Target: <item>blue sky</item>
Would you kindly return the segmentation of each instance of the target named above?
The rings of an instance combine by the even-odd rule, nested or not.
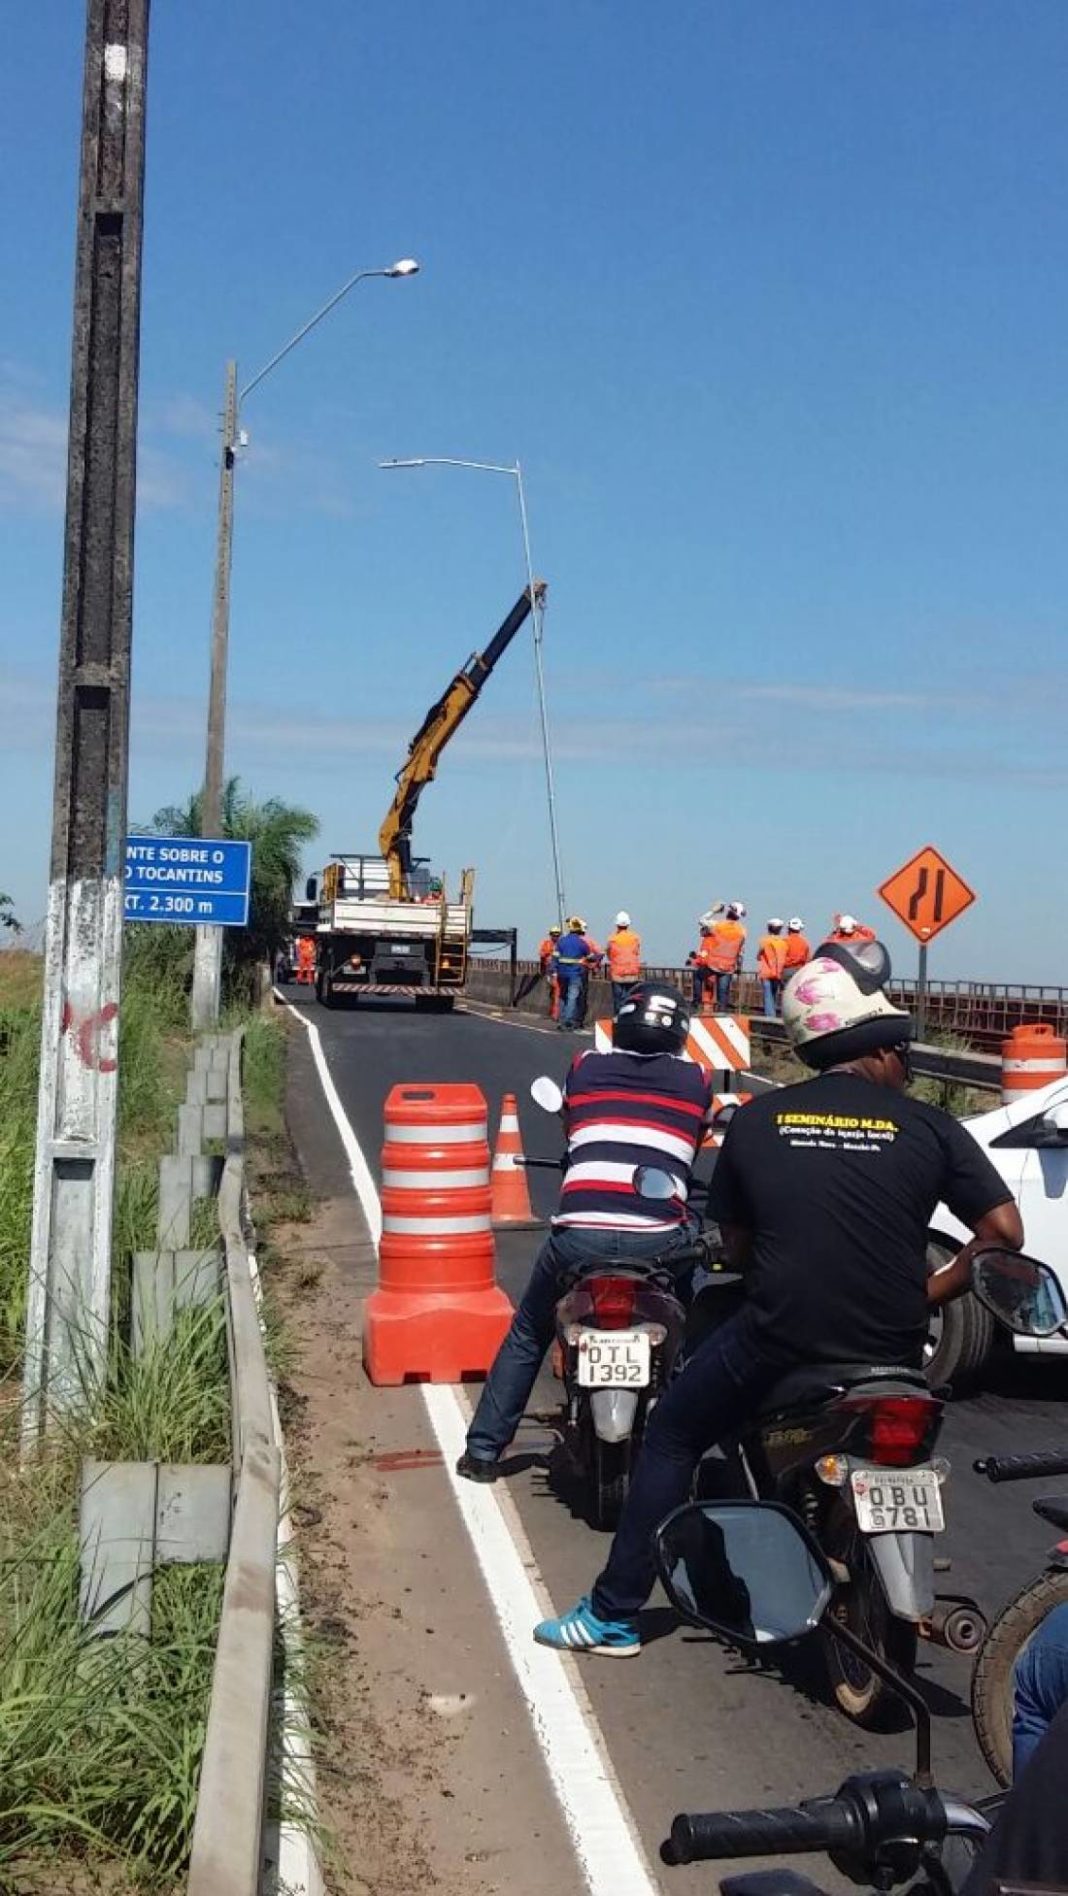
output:
[[[1068,909],[1060,860],[1066,789],[1068,550],[1067,12],[1061,0],[897,0],[893,8],[835,0],[539,0],[409,0],[405,3],[154,0],[150,64],[131,815],[184,797],[201,774],[219,411],[226,355],[249,377],[351,271],[414,254],[424,269],[412,282],[365,282],[249,400],[237,498],[228,764],[255,790],[309,804],[323,821],[319,855],[372,844],[410,734],[455,667],[494,630],[524,580],[512,482],[457,470],[381,474],[380,458],[440,454],[524,462],[536,566],[551,585],[546,637],[568,899],[599,933],[625,904],[658,960],[686,950],[698,911],[716,896],[745,898],[753,921],[798,910],[817,931],[837,907],[882,920],[874,887],[921,844],[934,841],[978,889],[982,902],[931,950],[931,974],[1063,982]],[[0,171],[0,209],[11,253],[0,336],[0,792],[10,813],[0,877],[28,919],[42,914],[46,884],[81,53],[76,0],[42,0],[27,13],[0,80],[10,162]],[[551,916],[551,881],[529,639],[511,650],[424,798],[415,841],[451,873],[477,863],[481,922],[518,923],[528,944]],[[885,933],[904,972],[915,952],[891,921]]]

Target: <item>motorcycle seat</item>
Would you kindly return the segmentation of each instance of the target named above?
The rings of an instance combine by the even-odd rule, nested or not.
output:
[[[853,1362],[809,1365],[790,1370],[765,1393],[758,1412],[762,1417],[783,1411],[813,1404],[827,1399],[842,1387],[853,1389],[865,1385],[888,1386],[931,1393],[922,1371],[905,1366],[883,1366]]]
[[[1037,1497],[1032,1503],[1033,1510],[1036,1514],[1056,1527],[1068,1532],[1068,1497],[1064,1496]]]

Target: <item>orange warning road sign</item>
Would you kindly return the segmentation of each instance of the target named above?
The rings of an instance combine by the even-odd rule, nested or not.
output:
[[[926,846],[879,887],[878,893],[919,942],[926,943],[945,928],[976,900],[976,894],[933,846]]]

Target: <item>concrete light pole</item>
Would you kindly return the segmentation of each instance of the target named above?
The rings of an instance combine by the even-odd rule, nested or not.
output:
[[[543,659],[543,607],[533,606],[533,637],[536,679],[557,912],[561,927],[566,925],[566,906],[559,841]],[[420,468],[430,466],[451,466],[510,475],[516,483],[525,565],[531,601],[536,599],[527,510],[521,464],[500,464],[450,457],[438,456],[392,459],[378,463],[381,469]]]
[[[148,0],[88,0],[75,279],[63,587],[50,880],[46,934],[34,1189],[23,1381],[23,1444],[31,1453],[51,1410],[87,1407],[106,1371],[110,1294],[126,826],[148,14]]]
[[[420,272],[418,261],[405,257],[388,268],[361,270],[353,274],[288,340],[238,393],[236,361],[227,362],[223,414],[211,644],[211,661],[205,771],[201,804],[201,836],[216,836],[220,822],[225,749],[225,731],[234,497],[234,473],[237,451],[242,444],[239,420],[245,399],[357,284],[370,278],[408,278]],[[196,933],[192,995],[192,1026],[197,1032],[212,1028],[219,1019],[222,948],[222,928],[198,926]]]

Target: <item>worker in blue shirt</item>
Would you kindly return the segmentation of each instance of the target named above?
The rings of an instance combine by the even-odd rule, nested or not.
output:
[[[585,975],[594,952],[593,946],[583,931],[583,925],[580,918],[571,916],[566,932],[557,940],[552,959],[552,966],[559,984],[560,1010],[557,1026],[559,1031],[572,1031],[577,1028]]]

